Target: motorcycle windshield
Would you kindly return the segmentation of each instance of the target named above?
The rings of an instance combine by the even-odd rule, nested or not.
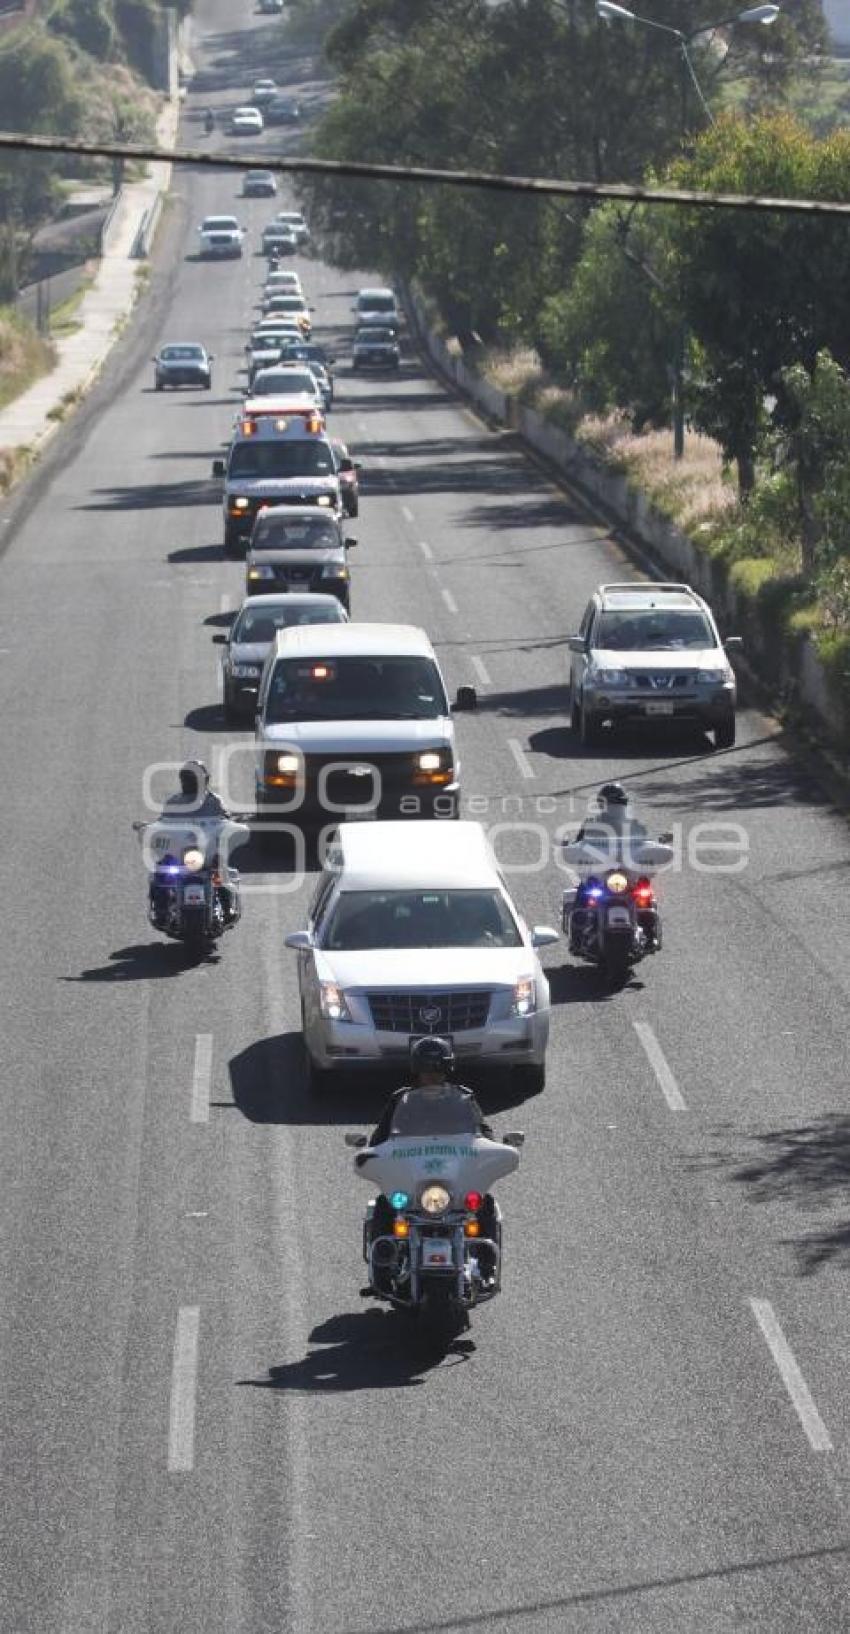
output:
[[[452,1085],[447,1085],[445,1089],[430,1093],[415,1089],[407,1091],[396,1104],[392,1119],[391,1134],[401,1136],[427,1136],[439,1134],[465,1134],[473,1136],[478,1132],[478,1118],[469,1097],[462,1094]]]
[[[490,1190],[495,1181],[514,1171],[519,1164],[519,1154],[515,1148],[481,1136],[458,1132],[428,1136],[394,1135],[378,1146],[359,1152],[355,1161],[356,1172],[372,1186],[377,1184],[386,1195],[398,1190],[407,1193],[415,1208],[423,1186],[435,1183],[443,1184],[451,1194],[452,1206],[461,1208],[466,1193],[475,1190],[483,1193]]]

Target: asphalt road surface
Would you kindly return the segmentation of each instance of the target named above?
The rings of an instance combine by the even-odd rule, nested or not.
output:
[[[565,723],[565,643],[596,583],[636,573],[601,523],[447,395],[409,348],[397,380],[351,377],[345,355],[356,276],[303,258],[318,333],[341,354],[333,428],[366,464],[351,583],[353,616],[424,624],[450,683],[479,687],[479,714],[458,717],[468,814],[499,826],[498,851],[528,921],[559,924],[558,828],[576,823],[602,780],[623,777],[657,830],[674,828],[686,862],[665,886],[665,952],[612,997],[557,944],[545,953],[554,1006],[547,1089],[521,1106],[503,1088],[487,1101],[498,1127],[526,1129],[521,1168],[502,1188],[507,1247],[504,1292],[446,1353],[417,1349],[395,1316],[360,1300],[359,1228],[366,1196],[341,1137],[376,1118],[383,1095],[356,1086],[316,1104],[302,1077],[294,960],[282,937],[302,924],[311,883],[249,846],[243,921],[215,961],[193,967],[149,928],[134,818],[144,816],[145,769],[199,751],[234,798],[251,790],[251,733],[224,731],[214,634],[240,599],[243,568],[222,558],[219,492],[207,475],[237,407],[243,344],[264,271],[260,258],[209,266],[194,259],[197,223],[206,212],[237,210],[256,241],[270,204],[239,200],[234,175],[178,174],[149,296],[94,395],[4,521],[9,546],[0,563],[0,743],[7,842],[0,857],[2,1074],[0,1169],[0,1548],[4,1631],[28,1634],[449,1634],[453,1631],[834,1631],[849,1628],[847,1319],[850,997],[847,827],[760,714],[743,712],[735,751],[661,737],[582,754]],[[316,105],[326,93],[307,63],[281,58],[275,24],[210,0],[200,10],[202,72],[187,103],[187,135],[201,106],[242,102],[253,70],[274,72]],[[153,395],[150,356],[160,342],[199,338],[217,353],[213,392]],[[246,167],[281,136],[245,143]]]

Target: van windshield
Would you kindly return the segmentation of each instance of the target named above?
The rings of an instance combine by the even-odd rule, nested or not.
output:
[[[268,693],[266,720],[269,724],[298,721],[433,719],[450,713],[439,673],[432,659],[415,656],[358,656],[278,660]]]
[[[235,445],[232,451],[228,475],[229,479],[248,479],[333,476],[335,471],[332,453],[328,445],[308,438],[260,442],[248,441]]]

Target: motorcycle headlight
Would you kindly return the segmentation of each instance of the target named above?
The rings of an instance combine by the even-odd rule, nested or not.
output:
[[[199,872],[204,866],[205,859],[203,851],[196,848],[188,848],[183,854],[183,864],[186,869],[191,872]]]
[[[451,1199],[449,1191],[443,1186],[439,1184],[430,1184],[423,1189],[420,1201],[423,1211],[431,1215],[438,1215],[444,1213],[449,1207]]]
[[[536,1009],[536,990],[533,976],[520,977],[515,985],[512,1006],[512,1013],[517,1016],[526,1016],[533,1013]]]
[[[609,891],[615,894],[621,894],[627,891],[629,883],[627,876],[623,872],[617,871],[613,871],[606,876],[606,885]]]
[[[320,984],[320,1007],[321,1013],[324,1018],[336,1021],[351,1021],[350,1014],[344,992],[337,984],[323,980]]]

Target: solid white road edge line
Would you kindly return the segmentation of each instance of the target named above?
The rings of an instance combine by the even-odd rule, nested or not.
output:
[[[678,1087],[676,1080],[650,1024],[642,1021],[634,1021],[633,1025],[670,1110],[675,1111],[683,1111],[687,1110],[685,1101]]]
[[[447,608],[450,613],[454,614],[458,614],[458,606],[450,590],[446,587],[441,587],[441,594]]]
[[[419,541],[418,545],[426,560],[433,561],[433,553],[429,544],[425,541]]]
[[[813,1451],[833,1451],[833,1444],[770,1302],[765,1300],[751,1298],[749,1303]]]
[[[483,686],[492,686],[492,681],[490,675],[484,662],[478,655],[470,655],[470,662]]]
[[[194,1466],[195,1403],[196,1395],[199,1322],[199,1307],[179,1307],[174,1345],[169,1423],[168,1458],[168,1473],[190,1473]]]
[[[507,740],[510,748],[522,777],[526,779],[533,779],[536,775],[534,768],[521,744],[515,739],[511,738]]]
[[[208,1123],[212,1060],[212,1051],[213,1041],[212,1034],[205,1033],[196,1035],[191,1100],[191,1123]]]

